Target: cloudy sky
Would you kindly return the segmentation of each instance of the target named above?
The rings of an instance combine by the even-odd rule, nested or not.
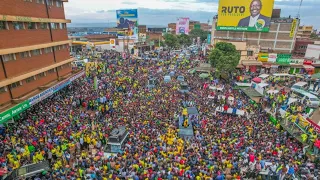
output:
[[[69,0],[65,5],[66,17],[72,20],[73,23],[101,23],[116,22],[116,15],[115,10],[120,9],[138,9],[139,19],[139,24],[154,25],[166,25],[170,22],[175,22],[178,17],[190,17],[191,20],[199,20],[202,22],[206,22],[213,17],[217,13],[218,5],[218,0]],[[312,25],[320,30],[320,14],[318,9],[320,6],[320,0],[304,0],[300,12],[300,16],[302,20],[301,25]],[[300,0],[275,0],[275,8],[282,8],[281,16],[296,16],[299,8]]]

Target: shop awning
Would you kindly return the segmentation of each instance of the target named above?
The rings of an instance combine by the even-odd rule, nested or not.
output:
[[[267,68],[269,68],[273,65],[271,64],[263,64],[262,67]]]
[[[282,66],[290,66],[290,63],[286,62],[276,62],[277,65]]]
[[[314,62],[311,60],[304,60],[303,64],[306,65],[310,65]]]
[[[314,69],[314,67],[310,65],[303,65],[303,68],[306,69]]]
[[[244,66],[240,64],[239,64],[235,67],[238,68],[244,68]]]
[[[244,60],[246,61],[242,61],[242,65],[247,66],[262,66],[262,62],[253,60]]]
[[[290,67],[297,68],[303,68],[303,65],[301,64],[293,64],[289,66],[292,66]]]
[[[319,63],[315,63],[311,65],[314,67],[320,67],[320,64]]]

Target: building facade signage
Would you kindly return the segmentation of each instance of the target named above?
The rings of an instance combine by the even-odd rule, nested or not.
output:
[[[293,19],[289,18],[284,19],[278,18],[280,19],[271,19],[271,22],[278,23],[292,23],[293,21]]]
[[[290,31],[290,35],[288,35],[292,38],[294,35],[296,27],[297,21],[295,18],[292,23],[291,30]]]
[[[27,100],[9,109],[8,110],[1,113],[0,114],[0,124],[2,124],[13,118],[15,116],[19,114],[30,107],[30,105],[29,100]]]
[[[4,15],[0,15],[0,21],[5,21],[22,22],[46,22],[50,23],[48,22],[57,23],[68,23],[72,22],[70,20],[60,19],[56,19],[42,18],[32,17],[24,16],[20,16]]]
[[[41,93],[34,96],[30,98],[29,97],[30,106],[32,106],[45,99],[68,85],[76,79],[84,75],[85,73],[86,72],[82,72],[67,80],[61,82],[50,88],[49,88]]]

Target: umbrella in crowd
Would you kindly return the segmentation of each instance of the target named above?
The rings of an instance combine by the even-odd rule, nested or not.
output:
[[[257,83],[261,83],[262,79],[258,77],[256,77],[251,80]]]

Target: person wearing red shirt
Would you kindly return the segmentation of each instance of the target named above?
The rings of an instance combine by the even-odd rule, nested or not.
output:
[[[228,108],[229,108],[227,104],[225,104],[224,107],[224,113],[227,113]]]

